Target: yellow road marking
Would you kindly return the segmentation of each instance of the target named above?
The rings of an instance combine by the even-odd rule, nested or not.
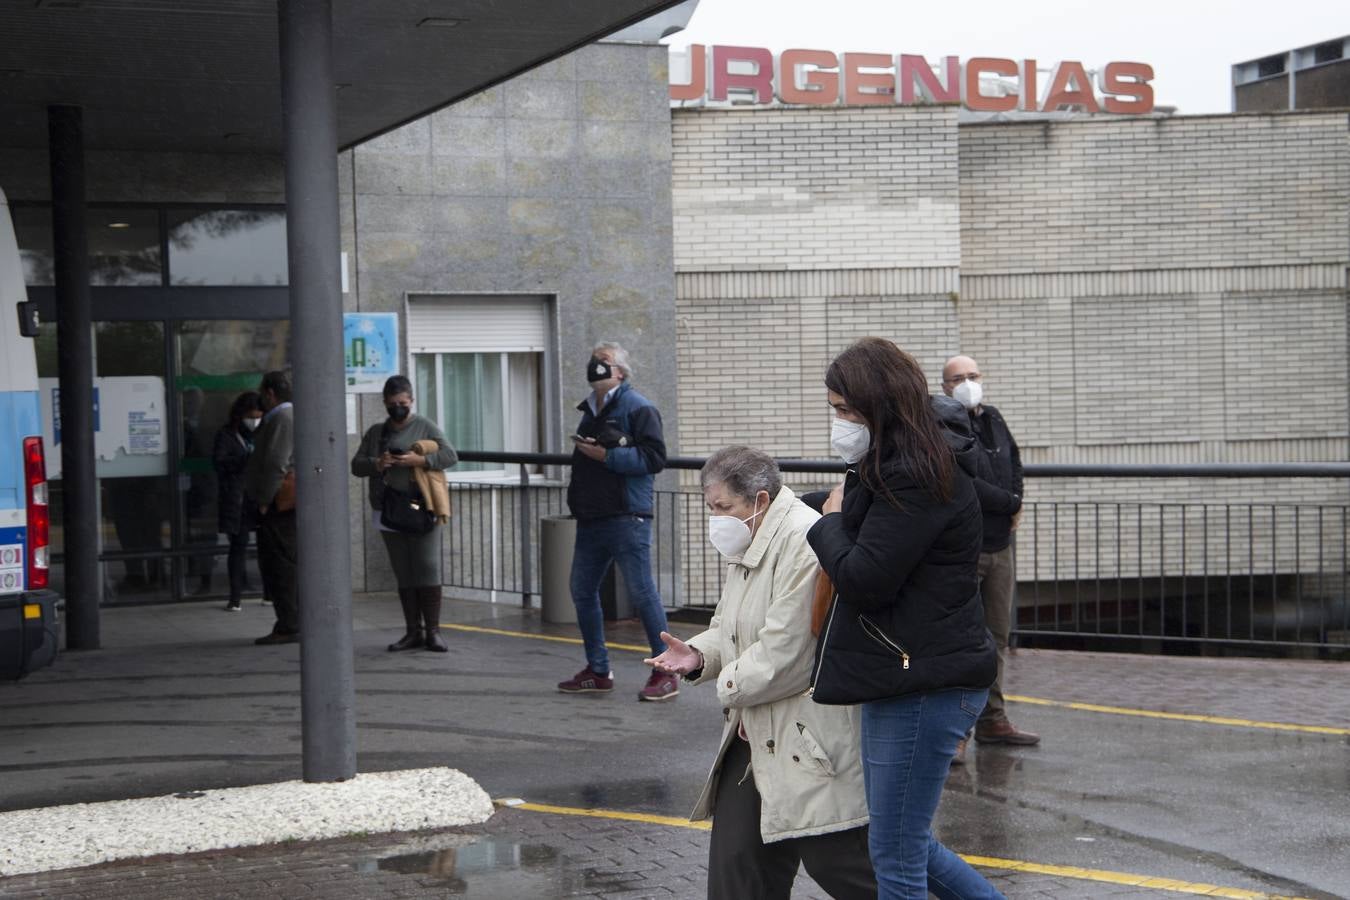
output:
[[[1273,722],[1229,717],[1170,712],[1047,699],[1022,695],[1006,694],[1005,699],[1012,702],[1108,714],[1258,729],[1340,736],[1350,736],[1350,728]],[[442,628],[512,637],[549,641],[579,645],[583,641],[574,638],[458,624],[443,624]],[[646,646],[616,643],[606,643],[610,648],[647,654],[651,650]]]
[[[1004,699],[1021,703],[1117,715],[1152,718],[1229,726],[1341,736],[1350,735],[1350,728],[1293,724],[1228,717],[1158,711],[1075,702],[1054,700],[1009,694]]]
[[[1204,883],[1197,883],[1159,877],[1071,866],[1051,865],[1024,861],[963,854],[962,859],[974,866],[1048,875],[1095,882],[1137,887],[1188,894],[1249,900],[1294,900],[1265,893]]]
[[[711,823],[707,821],[693,822],[685,818],[624,811],[563,807],[526,802],[514,805],[510,808],[542,813],[610,819],[637,822],[706,831],[711,829]]]
[[[442,623],[439,627],[467,632],[491,634],[502,636],[526,638],[578,645],[583,643],[581,639],[491,628],[458,624],[450,624]],[[606,642],[607,648],[638,652],[645,654],[650,653],[650,648],[644,646],[627,644]]]
[[[1179,893],[1246,900],[1294,900],[1247,890],[1152,876],[1070,866],[1053,865],[1001,858],[962,854],[964,860],[974,866],[1068,878]],[[630,821],[703,831],[711,830],[711,823],[706,821],[693,822],[685,818],[614,810],[567,807],[514,801],[506,805],[510,808],[539,813]]]

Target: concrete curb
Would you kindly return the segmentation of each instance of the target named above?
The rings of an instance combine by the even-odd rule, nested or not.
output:
[[[358,775],[348,782],[313,784],[296,781],[208,791],[187,791],[160,797],[39,808],[0,813],[0,832],[6,839],[0,850],[0,876],[75,868],[124,859],[268,844],[293,840],[318,840],[363,833],[417,831],[482,823],[491,817],[494,808],[488,795],[475,781],[454,768],[431,768]]]

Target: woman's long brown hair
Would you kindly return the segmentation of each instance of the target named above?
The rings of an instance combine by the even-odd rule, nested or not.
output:
[[[931,405],[926,377],[916,360],[889,340],[866,336],[839,354],[828,367],[825,378],[826,388],[842,396],[848,405],[866,421],[873,440],[859,467],[859,475],[870,488],[882,492],[893,506],[899,507],[899,502],[885,487],[881,471],[884,463],[903,461],[920,487],[940,502],[946,503],[952,496],[955,461]]]

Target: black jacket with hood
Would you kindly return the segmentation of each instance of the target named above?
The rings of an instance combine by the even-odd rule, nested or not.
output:
[[[831,618],[844,620],[841,632],[831,639],[828,652],[843,656],[832,663],[849,671],[851,698],[835,702],[863,702],[919,692],[955,688],[984,689],[992,683],[997,673],[997,650],[984,622],[977,572],[981,541],[981,509],[971,477],[978,472],[978,449],[966,410],[956,401],[938,395],[932,401],[958,464],[951,499],[943,503],[919,487],[905,459],[885,461],[882,472],[886,488],[899,503],[900,509],[851,469],[847,474],[841,512],[823,516],[808,532],[808,540],[834,585],[838,599]],[[824,493],[802,498],[819,509]]]

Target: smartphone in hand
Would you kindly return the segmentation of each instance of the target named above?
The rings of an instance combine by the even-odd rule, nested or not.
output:
[[[572,434],[570,437],[571,440],[578,443],[593,443],[595,439],[584,437],[578,434]]]

